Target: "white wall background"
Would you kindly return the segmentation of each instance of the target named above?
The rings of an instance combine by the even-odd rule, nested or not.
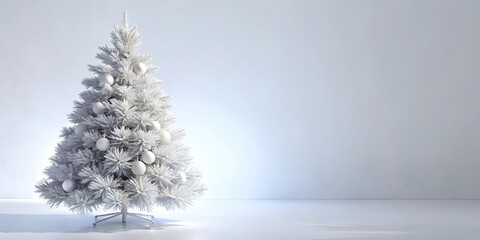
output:
[[[159,66],[158,77],[166,81],[166,89],[172,96],[173,111],[178,117],[177,125],[187,129],[188,141],[210,189],[204,198],[276,198],[299,199],[317,198],[340,199],[400,198],[405,199],[480,198],[480,77],[480,1],[474,1],[250,1],[146,1],[27,1],[1,0],[0,9],[0,198],[35,198],[34,186],[54,149],[61,127],[67,124],[67,114],[72,111],[72,102],[82,90],[81,79],[91,76],[86,65],[100,63],[94,57],[98,46],[108,43],[113,25],[120,24],[123,10],[128,9],[133,24],[138,26],[144,42],[143,50],[153,53],[154,63]]]

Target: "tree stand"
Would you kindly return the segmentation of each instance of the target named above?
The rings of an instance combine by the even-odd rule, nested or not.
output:
[[[127,215],[130,216],[138,218],[148,222],[153,225],[154,221],[153,222],[154,217],[155,216],[151,215],[136,213],[131,213],[127,211],[127,207],[125,205],[120,212],[117,212],[113,213],[98,215],[95,216],[95,221],[92,226],[96,226],[99,223],[110,219],[118,216],[122,216],[122,223],[126,223],[127,221]],[[98,218],[104,218],[99,220],[98,219]]]

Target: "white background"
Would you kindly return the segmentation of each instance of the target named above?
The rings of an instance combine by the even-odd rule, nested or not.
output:
[[[165,80],[165,88],[172,96],[173,112],[177,117],[177,126],[185,128],[197,165],[203,170],[209,190],[204,198],[237,199],[453,199],[480,198],[480,162],[480,27],[480,1],[196,1],[25,1],[1,0],[0,9],[0,198],[35,198],[34,187],[54,150],[61,128],[67,124],[67,114],[72,111],[72,102],[83,89],[81,79],[92,76],[86,65],[100,63],[94,57],[100,45],[110,43],[109,34],[115,24],[120,24],[123,10],[128,9],[132,24],[138,26],[144,43],[141,50],[153,53],[153,63],[159,67],[158,77]]]

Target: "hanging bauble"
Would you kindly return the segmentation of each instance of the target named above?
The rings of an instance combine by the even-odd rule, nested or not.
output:
[[[105,112],[106,110],[106,108],[104,104],[100,102],[95,102],[95,104],[94,102],[92,106],[93,112],[98,115],[99,115]]]
[[[96,141],[96,145],[97,149],[101,151],[105,151],[109,149],[110,145],[110,141],[107,138],[103,137],[101,138],[100,138]]]
[[[76,185],[75,181],[71,179],[67,179],[63,181],[62,186],[63,190],[66,192],[70,192],[74,190]]]
[[[114,79],[112,75],[107,73],[103,73],[105,74],[101,74],[98,78],[99,78],[99,82],[102,86],[106,84],[111,85],[114,83]]]
[[[111,85],[106,84],[102,87],[101,91],[103,94],[108,95],[112,94],[113,93],[113,89]]]
[[[161,144],[165,144],[163,145],[170,143],[171,138],[171,134],[166,130],[161,130],[160,135],[161,139],[160,140]]]
[[[76,125],[75,128],[75,134],[78,136],[82,136],[83,134],[86,130],[86,126],[84,124],[80,123]]]
[[[132,163],[131,167],[132,171],[135,175],[139,176],[144,174],[146,170],[146,166],[143,162],[139,161],[136,161]]]
[[[141,62],[138,62],[134,64],[133,68],[135,73],[136,73],[140,75],[145,73],[147,69],[146,65],[145,64]]]
[[[159,131],[161,128],[161,124],[157,121],[152,121],[152,123],[149,129],[153,131]]]
[[[185,183],[187,180],[185,172],[179,172],[180,181],[183,183]]]
[[[142,154],[142,161],[147,164],[152,164],[155,160],[155,154],[153,152],[149,151],[144,151]]]

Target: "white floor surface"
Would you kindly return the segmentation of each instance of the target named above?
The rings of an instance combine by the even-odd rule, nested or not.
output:
[[[467,239],[480,240],[480,201],[396,201],[392,200],[380,201],[355,200],[289,201],[255,201],[207,200],[197,201],[195,205],[186,211],[168,212],[159,209],[154,212],[155,224],[148,228],[143,222],[132,219],[126,224],[122,224],[120,218],[115,218],[96,227],[92,227],[93,215],[82,216],[70,213],[63,208],[50,210],[43,201],[27,200],[0,200],[0,239],[69,239],[113,239],[118,240],[125,239],[146,240],[153,239],[176,240],[264,240],[273,239],[277,240],[316,239],[383,239],[420,240]]]

